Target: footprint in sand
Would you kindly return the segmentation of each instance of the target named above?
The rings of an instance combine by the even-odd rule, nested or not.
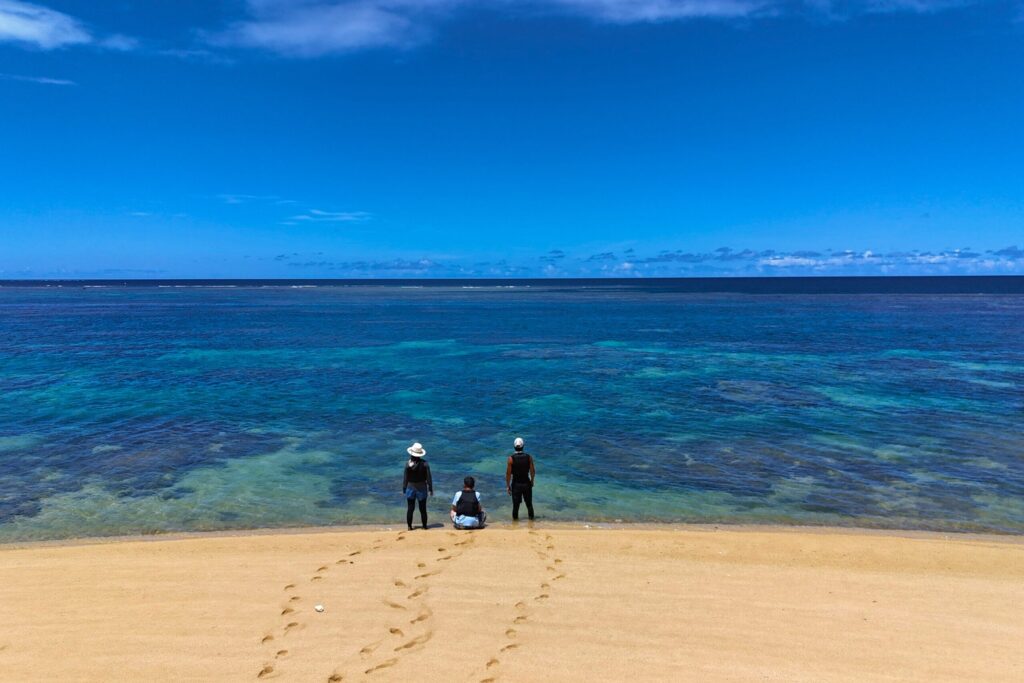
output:
[[[319,574],[328,570],[328,566],[325,565],[320,567],[316,570]]]
[[[266,678],[274,673],[274,668],[271,664],[266,664],[257,674],[257,678],[260,679]]]
[[[513,606],[517,609],[525,609],[527,604],[523,601],[519,601]]]
[[[486,668],[491,668],[498,665],[500,663],[498,659],[494,658],[491,658],[486,664]]]
[[[380,646],[381,642],[379,640],[378,642],[372,643],[364,647],[360,651],[360,655],[364,657],[368,657]]]
[[[394,583],[394,586],[402,588],[407,587],[407,584],[402,581],[399,579],[395,579],[393,583]]]
[[[266,634],[261,640],[261,644],[264,644],[273,640],[274,640],[274,636],[270,634]]]
[[[286,591],[290,590],[295,588],[295,584],[289,584],[285,586],[283,590]]]
[[[400,637],[404,636],[404,634],[401,629],[393,627],[389,629],[389,631],[392,635],[395,635]]]
[[[430,577],[439,574],[440,572],[438,569],[433,571],[427,572],[416,576],[415,579],[421,579]]]
[[[566,574],[562,573],[555,576],[550,579],[553,581],[562,579],[566,577]]]
[[[291,622],[286,625],[284,629],[285,633],[287,633],[295,629],[300,628],[300,624],[297,622]]]
[[[516,643],[511,643],[501,648],[500,652],[505,652],[513,650],[519,647],[520,646]]]
[[[404,610],[407,608],[400,604],[388,600],[384,600],[384,604],[394,609],[399,609]]]
[[[355,551],[348,554],[349,557],[355,556],[361,554],[362,551],[358,550]]]
[[[287,656],[290,652],[287,650],[280,650],[275,654],[275,658],[280,659]]]
[[[517,632],[514,628],[510,628],[505,631],[505,635],[510,638],[512,638],[516,637],[517,633]]]
[[[411,649],[424,644],[432,638],[433,632],[430,631],[394,648],[395,653],[404,650]]]
[[[299,596],[292,596],[289,600],[289,602],[296,602],[301,601],[302,598]]]
[[[283,616],[294,612],[295,611],[293,608],[289,607],[285,607],[281,612],[281,616]]]
[[[318,575],[311,578],[310,581],[318,581],[323,579],[323,577]]]
[[[515,624],[522,624],[527,622],[528,621],[528,617],[524,615],[522,615],[517,617],[513,620],[514,625]]]
[[[551,596],[545,593],[539,595],[534,598],[537,601],[542,601],[547,599]]]
[[[337,673],[333,673],[328,677],[327,682],[330,683],[339,683],[343,680],[343,676]]]
[[[398,658],[391,658],[365,671],[366,674],[370,674],[382,669],[388,668],[398,663]]]
[[[412,593],[407,596],[407,599],[412,600],[427,592],[428,588],[426,587],[421,587]]]
[[[445,552],[447,548],[441,547],[436,550],[439,552]]]
[[[452,555],[448,555],[437,559],[438,562],[443,561],[451,560],[453,557]]]
[[[420,562],[415,565],[419,568],[423,568],[427,566],[426,565],[424,562]]]
[[[415,624],[424,621],[428,619],[432,616],[432,612],[429,608],[425,608],[413,619],[408,623]]]

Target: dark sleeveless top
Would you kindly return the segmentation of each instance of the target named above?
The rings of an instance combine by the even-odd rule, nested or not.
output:
[[[530,485],[530,468],[532,456],[524,452],[516,452],[511,456],[512,460],[512,485]]]
[[[427,479],[428,467],[425,461],[421,459],[417,459],[412,466],[407,466],[406,476],[409,483],[421,483],[426,482]]]
[[[406,465],[404,469],[403,484],[403,491],[410,486],[420,491],[425,490],[433,491],[431,474],[429,464],[423,459],[415,459],[412,466]]]
[[[469,517],[479,517],[480,511],[480,504],[475,491],[466,490],[462,490],[460,497],[456,505],[456,514]]]

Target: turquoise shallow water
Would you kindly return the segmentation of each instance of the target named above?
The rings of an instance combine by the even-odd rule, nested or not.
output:
[[[711,295],[635,287],[596,289],[552,285],[523,288],[397,287],[0,289],[0,541],[156,532],[403,521],[405,507],[399,491],[405,446],[415,440],[426,445],[440,495],[430,503],[437,522],[464,474],[474,474],[493,516],[508,516],[509,501],[503,494],[504,460],[513,437],[522,435],[539,463],[538,512],[555,519],[829,524],[1024,533],[1024,297],[1011,295]]]

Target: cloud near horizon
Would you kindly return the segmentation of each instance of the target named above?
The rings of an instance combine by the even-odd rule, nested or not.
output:
[[[290,269],[314,272],[330,277],[673,277],[867,275],[1024,275],[1024,249],[1014,245],[996,250],[976,251],[966,248],[937,251],[912,251],[883,253],[867,250],[786,251],[719,248],[710,252],[661,251],[644,257],[629,248],[620,255],[610,251],[574,257],[559,248],[517,264],[506,259],[493,262],[468,262],[458,258],[400,257],[376,260],[334,261],[318,252],[313,259],[297,254],[280,254],[272,259]]]
[[[554,14],[578,17],[600,23],[623,25],[704,19],[725,21],[748,20],[786,15],[802,15],[834,20],[840,20],[861,14],[932,13],[992,2],[996,0],[474,0],[247,0],[248,16],[219,32],[206,33],[206,39],[216,46],[261,49],[287,56],[305,58],[379,48],[410,49],[429,41],[435,33],[437,25],[460,10],[481,9],[512,15]]]

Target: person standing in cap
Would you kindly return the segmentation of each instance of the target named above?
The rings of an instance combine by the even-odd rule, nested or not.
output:
[[[508,494],[512,496],[513,505],[512,520],[518,520],[520,505],[525,502],[530,520],[533,520],[535,516],[532,498],[532,491],[535,481],[535,465],[532,456],[524,451],[524,440],[517,437],[514,442],[514,453],[508,457],[505,479]]]
[[[427,529],[427,499],[428,495],[432,496],[434,492],[429,464],[425,460],[426,451],[420,443],[415,443],[406,450],[410,457],[404,469],[402,489],[407,501],[407,525],[409,530],[413,529],[412,521],[415,507],[418,502],[423,529]]]

